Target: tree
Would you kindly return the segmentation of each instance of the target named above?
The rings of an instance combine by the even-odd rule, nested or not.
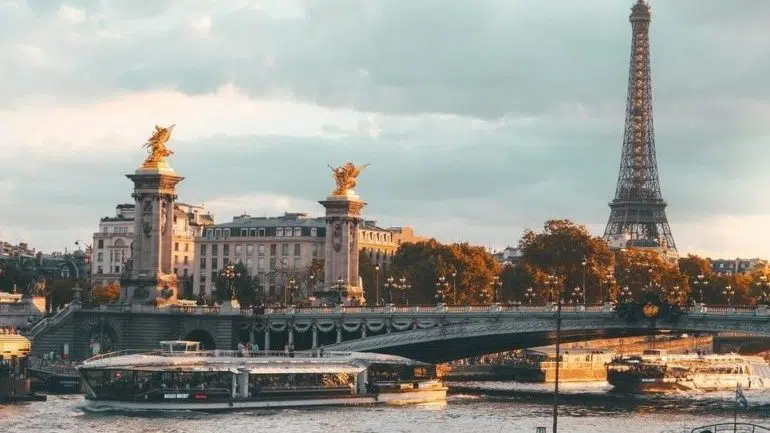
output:
[[[522,264],[503,265],[500,276],[502,283],[500,298],[502,302],[511,301],[520,302],[524,304],[537,304],[541,303],[545,300],[541,295],[539,288],[540,283],[545,280],[545,276],[542,271],[538,270],[528,263],[520,263]],[[532,291],[528,292],[531,287]]]
[[[498,274],[498,265],[492,256],[482,247],[472,246],[466,243],[446,245],[433,240],[402,244],[393,256],[390,267],[390,275],[397,280],[402,277],[410,287],[407,299],[410,304],[432,304],[436,302],[437,286],[440,277],[444,277],[449,287],[444,292],[444,301],[449,304],[455,303],[475,303],[491,301],[490,285],[494,276]],[[396,293],[390,293],[390,289],[384,289],[382,298],[396,300]],[[457,293],[453,293],[453,280],[456,280]],[[450,276],[455,273],[455,277]]]
[[[72,289],[77,285],[82,288],[87,287],[87,281],[80,279],[69,278],[56,280],[46,285],[48,303],[50,311],[54,311],[61,306],[71,302],[73,295]]]
[[[27,263],[21,264],[14,259],[3,262],[0,262],[0,290],[8,292],[12,292],[15,286],[18,293],[24,293],[27,289],[36,279],[34,269],[29,260]]]
[[[234,292],[234,296],[238,301],[241,306],[245,306],[254,305],[258,298],[259,288],[259,281],[249,275],[248,268],[241,262],[232,266],[232,277],[228,278],[225,269],[219,274],[215,284],[215,289],[212,295],[218,303],[231,300]]]
[[[536,233],[531,230],[526,230],[518,244],[523,253],[522,262],[531,268],[542,296],[548,296],[544,278],[549,274],[558,277],[560,288],[564,293],[574,287],[581,287],[584,291],[587,302],[602,302],[606,296],[605,290],[606,277],[614,265],[614,256],[604,240],[590,234],[585,226],[578,225],[569,220],[546,220],[542,233]]]
[[[687,257],[678,258],[678,266],[680,271],[688,278],[691,283],[698,278],[699,274],[705,277],[711,277],[713,273],[710,260],[696,255],[688,254]]]
[[[667,298],[678,297],[681,302],[689,296],[690,288],[686,275],[680,272],[678,264],[669,263],[656,251],[641,249],[628,249],[617,252],[615,276],[619,289],[626,287],[630,290],[634,299],[641,299],[645,293],[657,293]],[[675,290],[682,291],[680,295],[676,296],[671,294]]]
[[[120,297],[120,286],[116,281],[106,285],[98,285],[91,290],[91,301],[96,305],[108,304],[116,302]]]

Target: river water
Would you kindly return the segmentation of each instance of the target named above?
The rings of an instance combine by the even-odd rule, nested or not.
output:
[[[549,385],[502,382],[454,383],[459,393],[452,394],[446,403],[404,407],[321,408],[296,410],[258,410],[224,413],[84,413],[76,407],[82,396],[50,396],[48,401],[0,407],[0,432],[17,433],[79,432],[88,433],[224,433],[265,431],[270,433],[357,432],[413,432],[418,433],[535,432],[537,426],[545,426],[551,431],[552,396]],[[683,432],[702,425],[732,421],[734,392],[687,395],[630,396],[611,393],[607,384],[584,385],[563,384],[564,392],[559,421],[559,431],[580,433]],[[750,404],[749,410],[739,412],[739,421],[770,426],[770,390],[745,391]]]

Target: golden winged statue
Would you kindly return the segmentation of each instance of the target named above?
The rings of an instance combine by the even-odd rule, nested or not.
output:
[[[171,133],[175,125],[164,128],[156,125],[155,130],[152,135],[143,146],[148,149],[148,155],[144,162],[144,166],[155,166],[165,160],[165,158],[173,154],[173,151],[166,147],[166,144],[171,137]]]
[[[336,188],[331,194],[335,196],[345,196],[347,192],[354,189],[357,184],[356,179],[365,168],[371,164],[365,164],[361,166],[357,167],[351,162],[347,162],[342,166],[336,168],[329,165],[329,167],[332,171],[336,184]]]

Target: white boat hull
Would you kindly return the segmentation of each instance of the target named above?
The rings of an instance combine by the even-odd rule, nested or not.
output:
[[[176,402],[172,401],[162,402],[121,401],[111,400],[95,400],[85,399],[78,405],[80,409],[91,412],[116,411],[212,411],[254,409],[271,409],[325,406],[395,405],[431,403],[446,400],[447,387],[421,390],[405,392],[385,392],[375,395],[365,395],[340,398],[295,399],[263,401],[255,400],[235,400],[227,402],[202,402],[192,401]]]

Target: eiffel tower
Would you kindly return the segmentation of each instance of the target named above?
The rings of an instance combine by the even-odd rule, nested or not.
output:
[[[620,168],[615,196],[610,205],[611,212],[603,237],[612,247],[619,248],[631,247],[656,249],[676,256],[676,247],[665,213],[666,203],[662,198],[657,168],[652,111],[652,95],[650,65],[649,28],[651,20],[650,7],[642,0],[638,0],[631,10],[630,19],[632,30],[632,38],[624,135]]]

